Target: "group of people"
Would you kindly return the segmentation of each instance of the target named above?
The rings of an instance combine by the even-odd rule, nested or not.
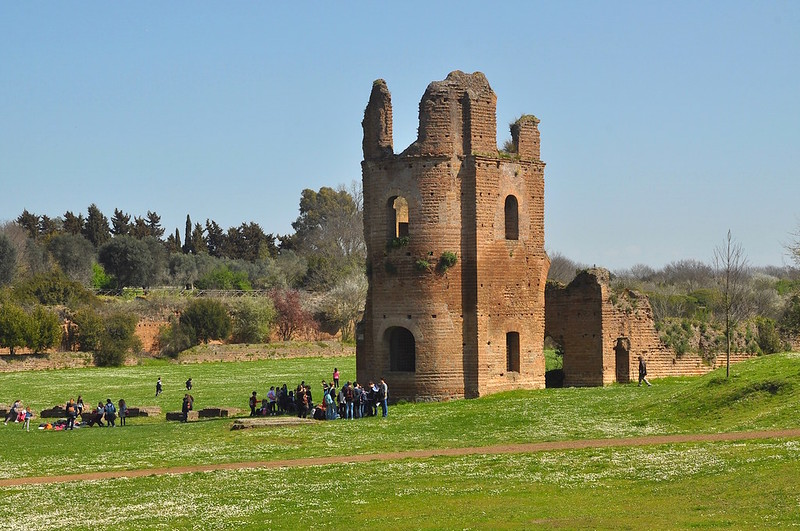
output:
[[[104,404],[100,400],[95,408],[85,406],[82,396],[79,394],[77,400],[70,398],[65,407],[67,420],[64,429],[74,429],[75,421],[78,417],[90,427],[92,427],[96,424],[101,427],[116,427],[117,418],[119,418],[120,426],[125,426],[128,412],[128,408],[125,399],[120,399],[116,406],[109,397]]]
[[[14,422],[23,422],[23,429],[29,432],[30,421],[33,416],[33,414],[29,406],[23,408],[21,400],[17,399],[12,405],[7,415],[6,414],[4,425],[7,425],[9,421]]]
[[[282,387],[271,386],[265,398],[259,400],[257,391],[252,392],[249,402],[251,416],[269,416],[283,414],[294,414],[302,418],[310,417],[319,420],[351,419],[378,415],[379,407],[383,418],[388,416],[388,386],[384,378],[380,378],[380,383],[369,381],[368,385],[363,387],[357,382],[348,381],[339,387],[339,369],[334,368],[331,382],[322,381],[322,397],[318,404],[314,402],[310,385],[304,381],[291,391],[284,382]]]

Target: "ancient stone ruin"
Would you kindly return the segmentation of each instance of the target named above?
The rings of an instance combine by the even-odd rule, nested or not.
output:
[[[499,152],[496,142],[496,97],[483,74],[454,71],[444,80],[431,83],[420,101],[418,139],[399,154],[394,154],[391,95],[384,80],[375,80],[363,120],[363,195],[369,286],[364,315],[357,328],[357,379],[363,383],[386,376],[392,399],[422,400],[473,397],[515,388],[539,388],[545,385],[544,339],[546,334],[562,347],[564,384],[570,386],[595,386],[636,381],[639,355],[648,362],[648,377],[701,374],[714,368],[696,355],[679,356],[660,342],[647,297],[630,291],[615,295],[609,288],[609,273],[601,268],[584,271],[567,286],[546,283],[550,262],[544,250],[544,164],[540,158],[539,119],[527,114],[511,125],[512,149]]]
[[[564,386],[595,386],[638,381],[638,359],[641,355],[647,363],[648,378],[703,374],[723,364],[723,356],[710,363],[694,353],[679,355],[663,344],[656,329],[651,306],[646,296],[631,290],[615,293],[609,288],[610,274],[606,269],[592,268],[579,273],[568,286],[548,281],[545,293],[545,334],[563,349]],[[737,353],[732,355],[732,363],[748,359],[749,355]]]
[[[431,83],[420,101],[418,139],[398,155],[393,149],[391,97],[384,80],[375,80],[363,120],[363,186],[365,235],[370,282],[364,317],[357,330],[357,376],[360,383],[386,376],[392,399],[440,399],[478,396],[507,389],[544,387],[544,292],[549,262],[544,250],[544,164],[540,159],[538,119],[525,115],[512,126],[513,153],[499,152],[496,141],[496,96],[483,74],[454,71],[443,81]]]

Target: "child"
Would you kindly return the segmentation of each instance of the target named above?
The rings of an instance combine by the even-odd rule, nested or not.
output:
[[[30,421],[33,416],[33,414],[29,406],[28,406],[25,411],[24,422],[24,428],[28,433],[29,431]]]
[[[120,423],[121,427],[126,425],[127,407],[126,403],[124,399],[120,399],[118,403],[118,408]]]

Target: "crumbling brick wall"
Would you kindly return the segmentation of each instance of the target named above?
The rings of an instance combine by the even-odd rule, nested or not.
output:
[[[511,133],[519,152],[501,157],[496,144],[496,97],[482,73],[467,74],[455,71],[444,80],[431,83],[420,101],[418,139],[399,155],[393,154],[391,96],[383,80],[376,80],[364,116],[363,163],[364,222],[370,283],[364,317],[357,331],[357,378],[362,382],[387,376],[393,398],[436,399],[477,396],[506,389],[544,386],[543,336],[544,332],[544,285],[550,263],[544,251],[544,164],[539,158],[538,119],[525,115]],[[443,268],[445,255],[452,253],[457,257],[455,264]],[[509,220],[513,218],[515,232],[509,237]]]
[[[630,290],[613,294],[609,287],[609,272],[600,268],[593,268],[580,272],[568,286],[550,282],[546,289],[546,302],[545,333],[563,347],[564,386],[593,386],[606,385],[616,382],[625,383],[638,380],[638,359],[641,355],[647,362],[648,378],[704,374],[725,364],[724,356],[719,357],[712,363],[708,363],[695,353],[686,353],[680,356],[662,343],[656,330],[652,309],[646,296]],[[734,354],[732,364],[752,357],[743,354]]]

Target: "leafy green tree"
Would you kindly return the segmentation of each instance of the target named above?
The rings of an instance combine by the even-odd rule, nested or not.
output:
[[[28,212],[26,208],[19,217],[15,220],[17,224],[25,230],[29,238],[35,240],[38,238],[39,230],[39,224],[40,216]]]
[[[95,249],[87,239],[80,235],[76,234],[65,233],[54,236],[47,244],[47,249],[62,271],[71,279],[86,284],[90,282],[92,275],[92,266],[95,261]]]
[[[189,214],[187,214],[186,219],[185,230],[184,234],[185,236],[184,240],[184,244],[182,248],[183,253],[188,254],[196,254],[192,244],[193,243],[192,236],[192,230],[193,226]]]
[[[150,248],[147,243],[130,236],[118,236],[99,248],[98,259],[106,272],[115,278],[117,287],[149,287],[155,264]]]
[[[165,243],[165,248],[169,254],[177,253],[182,252],[182,249],[180,236],[179,229],[175,228],[175,233],[170,235],[167,239]]]
[[[80,350],[86,352],[93,352],[100,348],[104,331],[104,325],[102,317],[95,310],[90,307],[83,307],[76,311],[72,317],[72,321],[77,325],[76,339]]]
[[[62,330],[61,323],[57,315],[53,312],[40,305],[36,305],[30,318],[30,322],[27,328],[26,345],[29,348],[35,353],[39,353],[54,347],[60,343],[62,336]]]
[[[273,234],[266,235],[258,224],[252,222],[250,223],[243,223],[237,228],[232,227],[228,230],[223,249],[224,256],[233,259],[239,259],[252,262],[258,259],[277,255],[277,248],[275,244],[275,238]]]
[[[8,237],[4,233],[0,233],[0,286],[10,284],[13,280],[15,274],[17,261],[17,252],[16,248]]]
[[[147,226],[149,230],[149,235],[157,239],[161,239],[165,232],[165,229],[161,227],[161,218],[156,212],[148,210],[146,218]]]
[[[42,214],[39,221],[39,232],[40,236],[43,240],[48,241],[53,237],[61,232],[61,223],[58,218],[54,219]]]
[[[91,287],[95,289],[102,290],[112,289],[114,282],[113,278],[106,273],[102,265],[98,263],[93,263],[92,268]]]
[[[366,255],[363,234],[363,213],[361,207],[360,190],[355,189],[352,194],[341,187],[337,190],[323,186],[318,192],[308,189],[303,190],[300,203],[300,215],[292,225],[295,231],[290,244],[306,258],[309,267],[305,285],[313,289],[324,291],[331,288],[342,278],[356,271],[364,271]]]
[[[101,212],[97,205],[93,203],[89,206],[86,220],[83,228],[82,233],[96,248],[101,246],[111,238],[108,218]]]
[[[181,313],[180,320],[180,325],[190,327],[198,341],[206,343],[210,340],[225,340],[230,335],[232,327],[232,322],[226,308],[221,302],[211,299],[202,298],[196,300],[189,304],[185,310]]]
[[[277,314],[271,299],[263,297],[242,297],[230,301],[232,317],[232,342],[237,343],[262,343],[269,342],[270,334]]]
[[[131,227],[130,235],[137,239],[142,239],[146,237],[151,235],[150,227],[147,225],[147,221],[143,218],[138,216],[134,216],[134,220]]]
[[[63,232],[71,234],[82,234],[84,230],[85,220],[80,212],[77,216],[70,211],[66,211],[63,217]]]
[[[115,209],[114,214],[111,219],[111,233],[115,236],[129,235],[131,231],[131,216],[118,209]]]
[[[204,232],[205,229],[198,223],[196,223],[191,234],[191,252],[196,255],[203,253],[209,253],[209,249]]]
[[[188,254],[172,254],[169,259],[169,270],[170,276],[174,285],[178,285],[193,289],[194,285],[198,278],[198,273],[195,256]]]
[[[29,317],[22,308],[8,301],[0,302],[0,348],[8,348],[11,355],[15,354],[15,349],[26,346],[26,340],[29,335],[30,321]]]
[[[94,295],[80,283],[70,279],[60,271],[55,270],[44,273],[40,273],[19,281],[14,288],[14,293],[17,300],[49,306],[60,305],[73,307],[94,302]]]
[[[224,256],[223,252],[225,245],[226,236],[224,231],[215,221],[207,219],[205,226],[207,250],[210,255],[219,258]]]

